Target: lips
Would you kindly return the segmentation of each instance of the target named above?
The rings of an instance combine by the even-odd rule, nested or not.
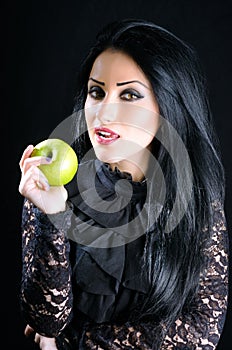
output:
[[[117,140],[120,136],[118,134],[111,130],[107,128],[103,127],[97,127],[99,128],[95,128],[95,133],[97,142],[105,145],[110,144]]]

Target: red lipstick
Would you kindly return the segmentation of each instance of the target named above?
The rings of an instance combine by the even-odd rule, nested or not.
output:
[[[96,139],[99,144],[107,145],[112,143],[117,140],[120,136],[118,134],[111,130],[107,128],[103,127],[98,127],[94,129],[96,130],[95,131]]]

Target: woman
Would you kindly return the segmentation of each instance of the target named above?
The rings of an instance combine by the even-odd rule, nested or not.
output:
[[[196,54],[192,48],[165,29],[144,20],[127,19],[109,24],[98,34],[96,42],[84,61],[80,71],[75,108],[77,131],[75,147],[80,163],[76,177],[66,187],[51,187],[37,165],[48,162],[45,158],[30,158],[33,146],[29,145],[23,153],[20,163],[22,174],[19,190],[25,199],[22,217],[23,243],[23,263],[21,301],[23,315],[28,324],[25,331],[26,335],[35,332],[35,341],[44,349],[216,349],[226,316],[228,289],[228,243],[224,210],[224,173],[209,106],[205,80]]]

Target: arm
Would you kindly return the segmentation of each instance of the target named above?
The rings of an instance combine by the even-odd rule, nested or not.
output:
[[[122,326],[110,325],[105,324],[90,328],[86,334],[86,345],[87,349],[95,349],[97,344],[99,349],[126,349],[127,347],[138,349],[153,349],[154,344],[160,344],[154,349],[170,350],[174,349],[197,350],[212,350],[216,348],[221,334],[225,319],[227,307],[228,287],[228,240],[223,209],[215,203],[214,210],[214,222],[211,239],[208,243],[205,252],[207,259],[207,267],[201,276],[199,290],[193,306],[192,311],[187,314],[182,314],[176,322],[168,329],[158,329],[154,322],[134,324],[128,323]]]
[[[23,209],[22,220],[22,245],[23,263],[21,293],[21,308],[26,321],[36,332],[49,337],[57,336],[70,320],[72,313],[71,267],[69,260],[69,243],[66,237],[65,233],[70,225],[72,212],[70,208],[63,212],[49,216],[43,213],[28,200],[25,200]]]

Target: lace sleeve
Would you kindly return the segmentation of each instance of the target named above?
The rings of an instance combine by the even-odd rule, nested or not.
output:
[[[29,201],[25,199],[22,214],[22,255],[23,261],[22,278],[20,299],[22,312],[26,322],[40,334],[49,337],[57,336],[66,325],[71,317],[72,301],[71,276],[71,269],[68,256],[69,254],[69,244],[64,231],[69,227],[70,223],[71,209],[67,209],[64,213],[53,214],[52,222],[56,224],[51,223],[48,216],[44,214]]]
[[[128,323],[122,326],[110,325],[105,324],[90,328],[86,334],[86,348],[89,349],[154,349],[171,350],[175,349],[196,350],[212,350],[216,348],[224,325],[227,307],[228,289],[228,241],[225,218],[223,209],[216,203],[214,203],[214,224],[212,228],[212,232],[211,239],[208,243],[205,252],[207,259],[207,267],[201,276],[200,284],[198,294],[190,312],[187,314],[182,314],[170,328],[160,330],[151,323],[132,324]]]

